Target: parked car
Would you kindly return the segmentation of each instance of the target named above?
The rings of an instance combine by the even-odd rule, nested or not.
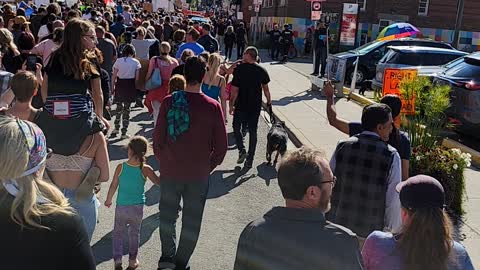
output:
[[[432,75],[442,71],[442,66],[460,57],[467,55],[467,53],[452,49],[435,48],[419,46],[388,46],[389,50],[377,65],[375,78],[372,82],[372,88],[375,90],[382,89],[384,73],[386,69],[401,69],[405,68],[412,69],[416,69],[419,76],[432,76]]]
[[[345,77],[347,82],[351,82],[354,70],[354,63],[359,55],[359,61],[357,73],[357,82],[362,82],[366,80],[370,80],[375,77],[376,65],[380,59],[382,59],[386,52],[388,46],[420,46],[440,48],[450,49],[454,49],[450,44],[429,39],[405,38],[381,41],[376,40],[366,44],[356,49],[336,54],[334,56],[347,60],[346,76]]]
[[[435,76],[433,80],[434,84],[446,85],[450,85],[452,89],[451,96],[451,106],[446,112],[456,126],[457,130],[465,134],[478,138],[480,138],[480,52],[476,52],[466,56],[459,60],[449,64],[449,68]]]

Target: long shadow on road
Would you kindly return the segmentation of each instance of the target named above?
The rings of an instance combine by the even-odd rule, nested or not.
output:
[[[112,259],[112,231],[102,237],[98,242],[97,242],[92,246],[92,250],[96,260],[96,265],[103,263]],[[152,236],[153,232],[158,228],[159,224],[159,214],[157,213],[146,218],[142,222],[142,226],[140,236],[140,246],[142,246],[149,241]],[[128,254],[128,240],[125,234],[124,241],[124,246],[123,255]]]

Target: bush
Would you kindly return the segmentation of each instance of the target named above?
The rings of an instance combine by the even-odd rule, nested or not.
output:
[[[464,212],[462,205],[465,197],[465,186],[464,169],[471,165],[471,156],[467,153],[463,153],[458,149],[447,149],[440,146],[437,146],[433,148],[427,148],[419,146],[412,149],[412,158],[410,163],[412,175],[422,174],[429,175],[440,181],[445,190],[446,202],[446,206],[454,215],[459,216],[463,214]]]
[[[405,80],[400,83],[400,92],[403,99],[408,100],[415,99],[415,114],[406,116],[402,124],[402,128],[408,135],[411,143],[412,151],[410,162],[410,174],[413,175],[423,174],[432,176],[441,182],[445,190],[446,200],[446,205],[452,214],[459,216],[464,213],[462,205],[464,201],[465,193],[465,186],[464,169],[470,166],[471,158],[469,154],[463,153],[458,149],[447,150],[441,146],[441,133],[447,125],[447,118],[444,113],[450,104],[450,94],[451,90],[449,86],[439,86],[433,85],[429,79],[424,77],[418,77],[412,80]]]

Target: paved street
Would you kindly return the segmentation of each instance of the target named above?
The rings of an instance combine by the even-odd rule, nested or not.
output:
[[[201,236],[192,259],[192,269],[232,269],[239,235],[246,224],[264,213],[273,206],[282,204],[282,199],[276,180],[276,170],[263,164],[268,126],[262,118],[259,125],[259,140],[254,168],[244,174],[239,167],[235,169],[237,155],[231,130],[231,118],[229,128],[229,150],[224,162],[212,175],[210,182],[209,200],[207,202]],[[265,68],[269,71],[272,81],[270,85],[275,112],[305,145],[322,150],[330,157],[338,140],[348,137],[330,126],[326,118],[325,106],[326,102],[319,92],[308,91],[310,84],[305,75],[312,66],[307,63],[290,63],[283,65],[268,63],[266,56],[262,56]],[[466,246],[476,268],[480,268],[480,215],[478,209],[480,198],[480,171],[475,168],[466,169],[467,199],[465,206],[466,213],[463,223],[457,226],[457,238]],[[140,259],[142,263],[141,269],[155,269],[160,253],[160,245],[158,229],[158,202],[159,188],[147,183],[147,205],[145,209],[141,238]],[[99,269],[112,269],[113,265],[111,257],[111,232],[113,228],[114,206],[110,209],[100,206],[100,220],[92,242]],[[136,108],[132,114],[132,121],[129,130],[131,134],[141,134],[151,139],[152,123],[147,114]],[[354,102],[339,98],[336,104],[339,115],[350,121],[360,121],[361,107]],[[112,175],[116,165],[126,159],[126,153],[122,146],[127,142],[113,140],[109,148],[112,161]],[[109,184],[104,184],[100,196],[103,203]],[[155,169],[159,169],[154,157],[150,156],[148,161]],[[290,144],[290,150],[294,146]]]
[[[212,175],[210,180],[209,197],[206,206],[201,234],[197,248],[192,259],[192,269],[207,269],[211,270],[232,269],[235,257],[237,241],[242,230],[250,221],[260,216],[273,206],[282,204],[281,194],[276,181],[276,169],[264,164],[265,156],[266,135],[268,131],[268,126],[262,117],[259,124],[259,138],[256,158],[253,169],[245,173],[236,164],[237,155],[231,130],[231,120],[229,124],[229,149],[224,162]],[[160,244],[158,226],[158,210],[159,188],[148,183],[146,187],[147,203],[145,207],[139,255],[141,263],[140,269],[155,269],[160,255]],[[99,210],[100,221],[95,232],[92,243],[99,270],[113,269],[113,264],[111,248],[111,233],[113,228],[114,214],[114,206],[109,209],[102,205],[108,189],[108,184],[104,184],[100,196],[101,206]],[[146,113],[135,108],[129,130],[130,135],[139,134],[151,138],[153,124]],[[122,148],[126,141],[113,140],[109,148],[111,159],[111,176],[118,163],[126,161],[126,151]],[[158,170],[158,164],[151,155],[148,159],[148,163]],[[128,260],[128,255],[124,259],[125,264]]]

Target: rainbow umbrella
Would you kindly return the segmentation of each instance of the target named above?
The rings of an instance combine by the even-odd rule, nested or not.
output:
[[[394,23],[384,28],[379,34],[377,38],[377,40],[388,40],[402,38],[404,37],[417,36],[422,33],[417,28],[409,23]]]

